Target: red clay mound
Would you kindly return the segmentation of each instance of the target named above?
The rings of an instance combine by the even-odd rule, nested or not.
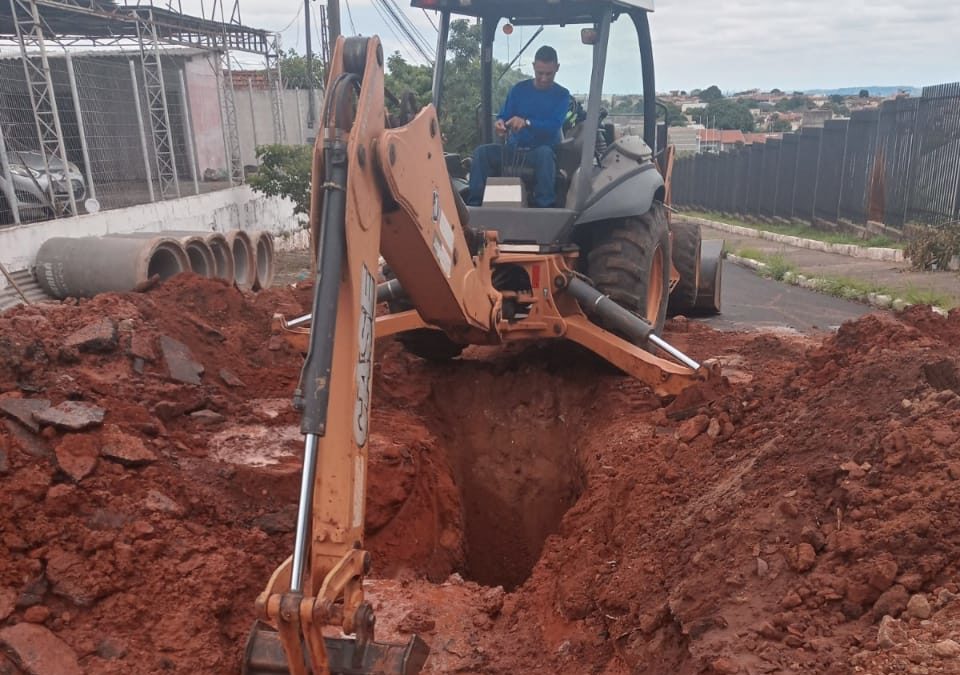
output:
[[[914,308],[898,318],[870,315],[824,340],[770,335],[718,334],[699,324],[673,321],[668,338],[699,359],[718,355],[731,382],[703,397],[666,403],[572,345],[556,343],[500,350],[471,349],[458,361],[429,365],[389,341],[378,345],[370,457],[367,546],[375,556],[369,594],[377,608],[380,639],[419,631],[433,647],[428,672],[525,673],[698,673],[905,672],[960,673],[960,656],[950,656],[960,623],[956,584],[960,575],[960,313],[946,318]],[[272,312],[302,313],[309,293],[284,288],[248,295],[218,282],[185,275],[144,294],[108,294],[82,303],[11,310],[0,323],[0,672],[59,673],[237,673],[256,598],[275,566],[292,552],[301,437],[289,400],[299,374],[300,356],[269,332]]]

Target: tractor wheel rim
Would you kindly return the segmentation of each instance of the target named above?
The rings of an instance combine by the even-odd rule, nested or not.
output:
[[[658,245],[655,250],[651,262],[647,286],[646,309],[646,320],[652,325],[656,325],[659,316],[661,303],[664,291],[663,277],[664,267],[664,260],[663,247]]]

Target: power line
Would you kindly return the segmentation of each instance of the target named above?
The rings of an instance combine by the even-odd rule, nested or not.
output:
[[[404,36],[409,45],[417,52],[424,61],[432,65],[432,61],[429,50],[425,45],[425,40],[416,28],[409,21],[403,13],[392,0],[378,0],[374,6],[380,6],[387,14],[390,20]]]
[[[351,6],[350,8],[349,0],[344,0],[346,6],[348,17],[349,22],[351,27],[352,34],[356,35],[357,32],[352,15]]]
[[[394,36],[401,47],[411,61],[417,61],[416,57],[410,50],[408,40],[400,36],[390,20],[385,15],[378,2],[374,2],[373,6],[383,22]]]

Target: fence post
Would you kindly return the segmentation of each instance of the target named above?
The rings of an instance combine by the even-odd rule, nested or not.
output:
[[[187,152],[191,176],[194,185],[195,195],[200,193],[198,177],[199,172],[196,160],[195,140],[192,127],[191,110],[189,103],[185,81],[184,70],[178,69],[179,82],[185,128],[187,138],[185,144]]]
[[[254,151],[254,157],[256,157],[256,148],[259,144],[258,140],[256,120],[253,91],[253,82],[252,77],[248,77],[248,95],[251,120]]]
[[[87,188],[90,198],[96,200],[96,193],[94,184],[92,167],[90,162],[89,153],[78,90],[76,82],[75,72],[72,58],[69,50],[65,50],[65,57],[70,88],[78,127],[82,156],[87,182]]]
[[[5,179],[5,193],[13,214],[15,225],[21,224],[19,212],[19,205],[12,182],[11,174],[2,125],[0,125],[0,161]]]
[[[305,142],[304,135],[304,126],[302,116],[300,93],[300,89],[296,87],[295,91],[296,103],[298,136],[299,138],[299,142],[302,146]]]
[[[135,108],[138,124],[137,123],[145,169],[150,199],[151,203],[156,201],[150,164],[150,160],[145,131],[143,127],[142,110],[140,102],[135,63],[131,58],[129,62]]]

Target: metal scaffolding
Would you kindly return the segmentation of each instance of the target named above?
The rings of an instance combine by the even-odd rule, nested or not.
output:
[[[276,34],[273,41],[271,51],[267,54],[265,59],[271,98],[271,108],[273,125],[274,143],[280,144],[285,142],[286,134],[284,119],[283,102],[282,94],[283,88],[280,61],[281,50],[280,35]]]
[[[160,46],[155,24],[151,13],[144,17],[139,15],[137,24],[143,79],[151,130],[154,153],[161,198],[165,199],[172,194],[181,195],[171,128],[169,110],[164,82]]]
[[[11,12],[24,65],[25,77],[33,110],[39,145],[43,159],[47,185],[45,187],[54,216],[59,217],[67,207],[71,216],[78,212],[72,186],[67,175],[66,151],[45,43],[44,26],[40,18],[38,6],[34,0],[10,0]],[[55,174],[50,171],[50,159],[58,159],[63,168],[62,181],[66,182],[66,205],[57,195]],[[40,64],[35,63],[29,53],[32,48],[39,52]]]
[[[56,164],[68,165],[64,139],[47,52],[51,43],[63,49],[75,45],[137,47],[141,59],[139,64],[146,104],[154,169],[161,199],[181,196],[171,115],[163,69],[162,45],[199,47],[216,56],[227,170],[232,185],[244,182],[230,52],[234,50],[260,54],[265,58],[270,91],[275,142],[282,143],[285,136],[283,116],[279,35],[241,25],[239,0],[213,0],[201,18],[183,14],[179,0],[118,0],[9,0],[9,15],[0,0],[0,45],[15,44],[20,49],[41,152],[48,177],[59,177]],[[56,216],[77,213],[74,191],[64,170],[66,189],[53,178],[44,187]],[[171,81],[174,102],[187,94],[177,94],[177,75]]]

